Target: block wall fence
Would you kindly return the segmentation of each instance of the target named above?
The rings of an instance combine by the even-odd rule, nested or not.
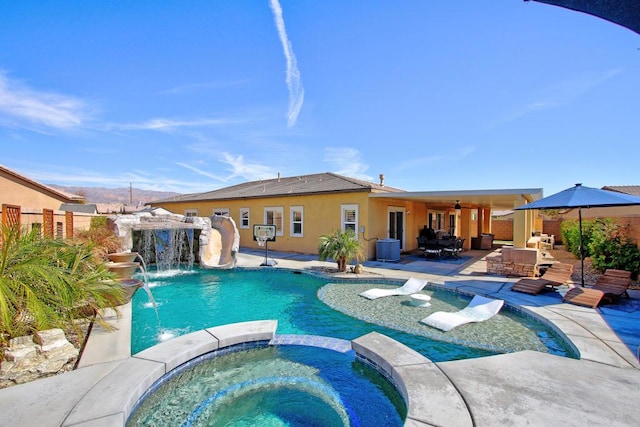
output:
[[[495,236],[495,240],[504,240],[509,241],[513,240],[513,219],[492,220],[492,232]],[[628,236],[640,246],[640,216],[631,216],[627,217],[614,218],[620,224],[628,227]],[[556,244],[562,244],[562,236],[560,231],[560,227],[564,219],[547,219],[543,221],[543,228],[542,233],[555,236],[555,240]],[[584,221],[592,220],[592,218],[584,218]]]

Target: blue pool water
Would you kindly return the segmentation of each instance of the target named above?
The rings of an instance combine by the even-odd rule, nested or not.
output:
[[[134,411],[127,422],[128,427],[155,425],[210,426],[249,425],[265,426],[401,426],[406,416],[406,406],[397,391],[372,368],[356,361],[353,352],[341,353],[326,349],[296,346],[277,346],[245,350],[206,358],[184,368],[158,386]]]
[[[331,337],[351,340],[373,331],[384,334],[412,348],[435,362],[480,357],[497,353],[492,351],[446,342],[369,323],[333,309],[318,298],[318,291],[331,280],[287,270],[268,269],[201,270],[197,268],[190,272],[162,274],[150,273],[150,287],[157,305],[157,311],[150,305],[148,296],[142,291],[136,292],[133,299],[132,350],[134,354],[169,338],[210,327],[231,323],[256,320],[274,319],[278,321],[277,334],[305,334]],[[567,355],[564,344],[542,325],[527,318],[509,312],[508,316],[522,322],[523,328],[547,343],[551,353]],[[354,286],[376,287],[371,284]]]

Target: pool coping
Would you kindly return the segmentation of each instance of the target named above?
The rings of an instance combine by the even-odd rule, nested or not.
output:
[[[142,351],[116,364],[110,372],[94,384],[74,406],[62,424],[63,426],[84,425],[107,422],[111,425],[125,425],[127,419],[140,397],[161,377],[182,364],[199,356],[219,349],[249,342],[269,340],[273,339],[277,326],[277,320],[266,320],[232,324],[204,329],[172,339]]]
[[[291,344],[291,339],[277,341],[276,336],[277,320],[263,320],[224,325],[189,333],[151,347],[121,361],[101,364],[110,368],[94,381],[71,407],[68,414],[59,425],[66,426],[124,426],[135,407],[153,385],[173,370],[201,356],[215,351],[248,343],[269,342],[273,345]],[[455,388],[430,360],[404,345],[377,332],[373,332],[351,341],[351,348],[355,353],[357,359],[375,368],[393,384],[404,399],[407,409],[405,424],[426,423],[430,425],[446,425],[453,417],[464,421],[462,425],[471,425],[471,418],[462,398]],[[424,384],[438,387],[438,404],[434,406],[431,398],[429,405],[424,404]],[[333,342],[345,340],[326,339],[332,350],[342,352],[346,350],[343,344]],[[295,345],[306,345],[303,339]]]

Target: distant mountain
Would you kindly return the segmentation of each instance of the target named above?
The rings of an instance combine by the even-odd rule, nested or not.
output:
[[[107,203],[130,204],[136,205],[141,204],[146,204],[152,201],[168,198],[180,195],[180,193],[136,189],[124,188],[85,187],[71,186],[65,186],[46,184],[50,187],[68,193],[84,196],[87,203]]]

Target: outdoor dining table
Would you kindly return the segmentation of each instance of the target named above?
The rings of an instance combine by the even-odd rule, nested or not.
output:
[[[456,239],[454,238],[450,238],[448,239],[437,239],[436,242],[441,248],[453,247],[454,243],[455,245]]]
[[[453,248],[455,244],[456,240],[455,238],[449,238],[447,239],[439,239],[429,240],[425,245],[424,253],[426,257],[435,256],[439,259],[443,256],[443,250],[447,248]]]

